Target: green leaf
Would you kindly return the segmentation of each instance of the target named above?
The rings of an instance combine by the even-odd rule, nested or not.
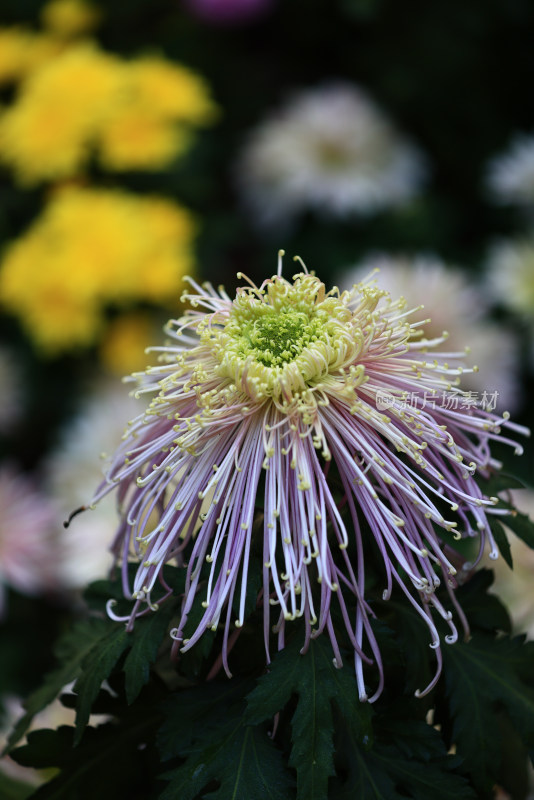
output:
[[[230,681],[213,682],[174,693],[165,703],[166,720],[158,731],[157,744],[163,760],[178,756],[187,758],[182,765],[162,777],[172,781],[162,795],[162,800],[192,800],[212,782],[217,780],[219,788],[210,798],[245,800],[258,797],[274,800],[289,800],[291,780],[282,760],[282,756],[263,728],[248,726],[243,718],[244,698],[251,688],[251,681],[235,678]]]
[[[154,756],[151,746],[160,715],[148,706],[135,716],[126,717],[120,722],[87,729],[82,742],[78,747],[74,747],[76,734],[74,727],[63,726],[55,730],[40,730],[28,734],[28,744],[14,751],[13,756],[20,764],[41,769],[54,767],[61,771],[33,795],[31,800],[92,800],[99,797],[150,797],[153,780],[150,769]]]
[[[171,780],[170,784],[160,796],[160,800],[194,800],[211,781],[218,780],[219,788],[209,795],[210,800],[251,800],[258,797],[267,800],[292,800],[291,781],[284,768],[281,755],[265,731],[260,728],[245,725],[241,719],[234,719],[220,732],[220,738],[212,744],[192,751],[186,763],[163,777]]]
[[[163,761],[182,754],[196,741],[202,740],[206,741],[212,730],[220,727],[233,705],[240,702],[250,687],[250,682],[235,678],[230,681],[215,682],[193,687],[171,694],[165,702],[165,713],[166,719],[158,731],[157,738],[157,745]]]
[[[67,631],[58,641],[55,647],[55,655],[60,665],[45,677],[43,684],[27,698],[24,704],[26,713],[18,722],[8,739],[6,752],[10,752],[26,732],[30,726],[35,715],[49,705],[60,693],[64,686],[80,676],[82,669],[82,663],[93,649],[97,649],[115,625],[108,620],[90,619],[79,623]]]
[[[300,656],[299,645],[296,640],[274,658],[268,673],[260,679],[256,688],[247,698],[248,709],[244,720],[254,725],[272,717],[284,708],[293,694],[298,695],[298,702],[292,720],[293,746],[289,763],[297,770],[297,800],[320,800],[328,797],[328,779],[335,774],[333,756],[333,738],[334,730],[332,708],[333,702],[361,742],[370,740],[370,707],[359,702],[354,674],[345,668],[337,669],[333,664],[330,643],[323,641],[325,636],[311,641],[308,653]]]
[[[510,568],[513,569],[513,561],[510,544],[506,532],[500,522],[495,518],[490,516],[489,519],[491,531],[500,553]]]
[[[337,731],[336,747],[340,770],[346,776],[343,785],[336,781],[329,798],[336,800],[403,800],[408,797],[417,800],[473,800],[477,797],[464,778],[454,773],[456,759],[448,756],[439,734],[428,724],[408,718],[394,721],[388,720],[386,725],[380,726],[382,735],[389,743],[379,742],[368,751],[364,750],[351,729],[342,719]]]
[[[511,630],[511,621],[507,610],[498,597],[488,591],[494,580],[494,573],[488,569],[478,569],[470,579],[457,590],[457,599],[467,618],[472,629],[477,628],[488,631],[502,631],[508,634]],[[454,614],[452,603],[450,607]]]
[[[511,510],[511,514],[500,518],[500,521],[508,528],[530,548],[534,550],[534,522],[525,514],[517,510],[509,503],[501,502],[503,506]]]
[[[150,667],[156,659],[158,651],[164,638],[174,611],[174,603],[167,602],[158,611],[136,621],[134,629],[131,635],[131,647],[124,664],[126,697],[129,705],[135,700],[144,685],[149,681]]]
[[[416,800],[475,800],[476,795],[463,778],[448,770],[448,762],[452,760],[445,755],[435,762],[424,762],[408,759],[397,748],[383,746],[372,756],[379,774],[385,772],[394,780],[397,789],[404,790],[401,796],[406,797],[405,792],[409,792],[408,796]]]
[[[499,471],[492,474],[489,479],[485,479],[480,476],[477,477],[477,482],[486,496],[494,496],[500,493],[508,490],[528,488],[522,479],[511,474]]]
[[[525,660],[530,660],[531,652],[528,648],[524,650],[520,639],[512,640],[506,637],[495,639],[483,634],[478,634],[468,643],[458,642],[452,647],[444,648],[445,682],[453,722],[452,737],[457,746],[457,753],[465,759],[465,767],[477,787],[487,790],[498,776],[501,762],[501,745],[497,715],[498,708],[505,708],[526,747],[534,748],[534,692],[523,681],[521,675]]]
[[[87,654],[83,661],[81,674],[74,687],[74,691],[78,696],[76,719],[76,733],[74,739],[74,746],[79,743],[89,719],[93,702],[98,694],[103,682],[111,673],[121,655],[131,642],[129,635],[123,626],[114,625],[112,630]]]

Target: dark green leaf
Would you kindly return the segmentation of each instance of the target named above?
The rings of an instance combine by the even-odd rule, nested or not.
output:
[[[248,709],[244,720],[252,724],[271,718],[285,707],[293,693],[298,695],[298,703],[292,719],[293,741],[290,763],[297,771],[297,797],[302,800],[317,800],[328,797],[328,778],[334,774],[333,749],[333,727],[332,704],[334,702],[360,741],[370,740],[370,711],[368,706],[359,702],[354,674],[345,668],[338,669],[333,665],[331,646],[321,637],[312,641],[306,655],[300,655],[298,642],[293,642],[274,658],[267,675],[260,679],[256,688],[247,699]]]
[[[513,569],[513,562],[510,544],[506,532],[500,522],[496,518],[489,516],[491,530],[500,553],[510,568]]]
[[[79,742],[90,717],[92,704],[98,694],[103,682],[110,674],[122,654],[131,642],[129,635],[123,626],[114,625],[112,630],[87,654],[83,661],[81,674],[74,687],[74,691],[78,696],[76,720],[75,746]]]
[[[485,479],[480,476],[477,478],[477,482],[486,496],[494,496],[502,492],[509,490],[526,488],[526,485],[522,479],[505,472],[494,472],[489,479]]]
[[[493,572],[488,569],[479,569],[467,582],[457,590],[457,599],[467,618],[472,629],[477,628],[489,631],[502,631],[507,633],[511,632],[511,621],[507,610],[498,597],[488,591],[494,580]]]
[[[184,765],[164,776],[172,781],[160,796],[160,800],[194,800],[210,782],[216,780],[219,784],[217,790],[209,794],[210,800],[251,800],[255,798],[269,800],[290,800],[292,796],[290,779],[284,767],[281,755],[264,730],[245,725],[241,719],[234,719],[220,732],[220,738],[209,746],[194,750]]]
[[[131,647],[124,664],[125,680],[125,689],[128,703],[132,703],[138,695],[142,688],[149,681],[150,667],[154,662],[160,646],[165,637],[174,609],[174,603],[167,602],[158,611],[136,621],[134,629],[131,635]]]
[[[88,728],[82,742],[78,747],[74,746],[76,733],[74,728],[63,726],[55,730],[40,730],[28,734],[28,744],[14,751],[13,756],[18,763],[40,769],[55,767],[60,769],[59,773],[32,795],[37,800],[89,800],[112,797],[145,798],[149,797],[152,780],[149,771],[149,753],[155,729],[160,717],[147,708],[135,718],[131,717],[118,724],[108,724],[93,728]]]
[[[345,777],[343,784],[337,778],[330,796],[333,800],[403,800],[408,797],[417,800],[474,800],[476,796],[465,780],[452,771],[456,765],[455,758],[447,756],[443,742],[435,729],[423,722],[415,722],[409,719],[388,720],[380,725],[383,734],[387,731],[388,744],[379,743],[366,752],[343,719],[337,731],[337,747],[340,771]]]
[[[45,677],[43,685],[29,696],[24,705],[26,712],[17,724],[9,737],[6,752],[10,751],[27,731],[35,715],[51,703],[58,695],[66,684],[79,677],[82,667],[82,662],[94,648],[98,649],[101,644],[116,626],[108,620],[91,619],[79,623],[66,632],[58,641],[54,651],[60,666]]]
[[[471,775],[476,785],[486,791],[497,777],[500,766],[501,745],[496,711],[500,706],[506,710],[525,744],[532,749],[534,745],[534,693],[522,680],[517,664],[523,660],[521,639],[512,640],[505,638],[494,639],[479,633],[468,643],[459,642],[444,650],[446,688],[453,722],[453,741],[457,744],[457,753],[465,759],[465,768]]]
[[[225,719],[231,707],[242,700],[250,687],[250,682],[234,679],[223,682],[212,682],[205,685],[193,687],[171,694],[166,701],[164,711],[166,719],[158,731],[157,744],[163,761],[182,754],[188,749],[193,742],[207,739],[213,729],[217,729]]]
[[[445,754],[442,759],[432,762],[422,762],[406,757],[394,747],[387,747],[383,746],[372,756],[379,774],[383,772],[387,774],[394,780],[397,789],[403,789],[403,794],[408,791],[408,796],[416,800],[475,800],[476,795],[466,782],[464,778],[449,771],[448,766],[449,759]]]
[[[500,522],[513,531],[513,533],[532,549],[534,549],[534,522],[525,514],[516,510],[510,503],[501,503],[512,512],[508,515],[500,518]]]

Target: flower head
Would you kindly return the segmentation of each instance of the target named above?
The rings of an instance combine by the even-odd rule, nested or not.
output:
[[[383,209],[400,205],[412,199],[421,184],[424,173],[423,159],[417,150],[403,139],[370,99],[356,87],[346,84],[328,84],[295,95],[277,114],[262,122],[252,134],[240,160],[238,176],[244,197],[261,223],[266,225],[282,223],[306,210],[312,210],[324,216],[337,217],[371,214]]]
[[[504,153],[494,158],[489,165],[487,175],[487,184],[491,193],[496,200],[505,204],[511,203],[531,207],[534,203],[534,136],[524,135],[515,139]]]
[[[115,190],[68,187],[54,195],[43,213],[26,233],[7,248],[0,273],[0,302],[10,311],[18,316],[38,346],[50,354],[93,343],[98,337],[104,322],[104,309],[108,303],[126,304],[142,300],[158,303],[168,301],[178,293],[183,274],[192,268],[192,244],[196,225],[188,211],[169,200],[156,197],[143,197]]]
[[[45,64],[60,53],[63,48],[63,43],[52,36],[45,34],[39,34],[21,27],[14,27],[10,28],[0,28],[0,86],[20,80],[37,68]]]
[[[461,386],[470,392],[477,401],[511,411],[518,405],[517,356],[519,346],[510,332],[503,326],[489,320],[490,300],[488,293],[469,281],[460,269],[448,265],[434,255],[420,255],[410,258],[378,254],[365,259],[356,269],[347,271],[340,281],[340,285],[345,286],[361,280],[374,269],[378,270],[377,283],[394,297],[403,296],[414,312],[411,318],[414,322],[424,320],[424,332],[427,339],[439,338],[444,330],[448,332],[447,345],[450,350],[471,354],[468,360],[477,366],[477,371],[467,372]]]
[[[57,587],[56,558],[54,539],[56,516],[54,505],[45,495],[40,492],[29,478],[15,469],[12,465],[4,465],[0,471],[0,507],[2,511],[0,523],[0,617],[3,613],[6,584],[24,594],[36,595]]]
[[[77,174],[89,159],[94,138],[105,122],[115,99],[121,88],[122,71],[118,59],[84,43],[70,48],[29,76],[16,101],[3,115],[0,126],[0,140],[3,160],[13,166],[21,182],[31,184],[43,179],[60,179]]]
[[[517,241],[503,241],[495,245],[490,252],[488,263],[489,277],[489,287],[497,301],[505,305],[532,323],[534,319],[534,242],[531,238]]]
[[[212,123],[216,110],[205,82],[191,70],[160,57],[148,57],[127,61],[102,51],[86,40],[68,42],[44,36],[31,38],[25,31],[0,33],[0,45],[4,39],[9,47],[0,62],[0,81],[14,79],[26,70],[28,77],[20,86],[14,101],[0,117],[0,153],[2,161],[11,167],[22,184],[34,184],[40,181],[70,178],[83,174],[95,152],[104,168],[109,170],[160,169],[183,153],[192,139],[191,128]],[[29,56],[38,41],[42,52],[39,58]],[[43,47],[50,39],[55,49],[51,53]],[[40,69],[30,69],[31,64],[40,64]]]
[[[336,603],[354,651],[360,698],[369,696],[362,665],[374,660],[382,677],[382,660],[371,622],[373,611],[365,595],[366,568],[364,553],[374,542],[381,562],[384,601],[397,584],[428,626],[440,668],[440,637],[432,615],[441,616],[449,627],[448,643],[457,639],[456,625],[435,592],[443,577],[452,599],[455,570],[451,555],[453,538],[475,536],[498,557],[487,519],[497,500],[483,496],[472,474],[495,467],[488,444],[508,421],[484,412],[464,411],[427,401],[437,392],[449,393],[461,370],[426,354],[444,339],[427,340],[413,335],[419,324],[410,322],[403,300],[393,301],[373,283],[362,282],[346,292],[328,291],[320,280],[304,270],[289,281],[279,273],[258,287],[253,284],[238,289],[235,300],[206,284],[185,295],[193,309],[168,325],[169,343],[159,349],[161,363],[138,374],[138,395],[154,395],[148,409],[133,421],[94,502],[117,487],[122,520],[113,546],[118,557],[140,561],[133,586],[123,571],[124,593],[135,602],[130,619],[153,610],[169,593],[161,567],[173,559],[186,566],[186,583],[180,622],[172,634],[176,649],[189,650],[209,628],[223,630],[222,660],[227,672],[229,632],[244,626],[248,575],[259,550],[263,585],[259,600],[263,606],[265,644],[268,656],[272,622],[281,649],[291,621],[304,618],[304,650],[312,637],[328,633],[338,665],[341,657],[332,611]],[[187,639],[184,629],[196,597],[202,598],[203,616]],[[381,676],[373,699],[383,688]]]
[[[83,0],[49,0],[41,11],[41,17],[44,27],[59,37],[67,39],[88,33],[98,25],[102,14],[99,8]]]

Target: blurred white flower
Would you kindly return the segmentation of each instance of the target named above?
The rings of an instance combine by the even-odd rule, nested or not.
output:
[[[453,352],[464,352],[467,347],[470,352],[467,362],[478,367],[478,372],[466,372],[462,378],[462,388],[471,391],[481,403],[485,394],[488,402],[496,402],[497,413],[518,407],[519,398],[517,344],[512,334],[502,326],[485,318],[489,310],[489,301],[480,288],[469,282],[460,269],[450,267],[434,256],[417,256],[413,258],[404,258],[378,254],[367,259],[354,270],[345,272],[338,281],[343,289],[360,280],[375,268],[380,269],[376,282],[395,296],[404,296],[410,308],[425,306],[410,316],[411,320],[431,320],[423,327],[427,338],[439,337],[445,330],[449,333],[447,349]]]
[[[534,240],[520,240],[518,241],[503,241],[495,245],[490,252],[488,262],[489,288],[496,300],[521,315],[531,323],[534,323]]]
[[[12,425],[20,418],[22,409],[22,395],[21,378],[14,358],[9,351],[4,348],[0,348],[0,433],[4,433],[8,432]]]
[[[311,209],[325,216],[346,217],[353,214],[367,215],[388,207],[400,205],[410,200],[420,187],[425,171],[423,158],[417,149],[401,137],[375,104],[359,89],[349,84],[334,82],[296,94],[281,108],[253,131],[238,163],[238,180],[245,202],[249,204],[259,223],[267,226],[286,223],[301,211]]]
[[[490,161],[487,173],[487,186],[495,200],[499,202],[530,206],[534,204],[534,135],[527,136],[525,135],[514,139],[508,149],[502,154]]]
[[[56,521],[55,510],[52,504],[35,486],[32,480],[10,464],[4,464],[0,471],[0,618],[5,610],[6,585],[24,594],[38,595],[56,587],[55,572],[55,555],[54,538]]]
[[[102,478],[105,455],[104,451],[111,447],[111,453],[120,440],[128,421],[139,413],[139,402],[129,397],[127,388],[119,382],[101,384],[88,399],[78,415],[64,430],[57,448],[50,456],[47,467],[49,492],[59,507],[62,520],[66,519],[73,510],[87,503]],[[114,502],[109,497],[97,507],[77,516],[67,530],[61,525],[57,568],[62,586],[74,589],[82,588],[92,581],[106,577],[113,561],[110,549],[117,525],[117,514]]]

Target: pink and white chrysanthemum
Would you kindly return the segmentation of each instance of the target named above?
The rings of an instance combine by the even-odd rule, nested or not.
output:
[[[55,527],[57,520],[56,511],[51,501],[34,485],[33,481],[10,464],[4,464],[0,470],[0,619],[5,614],[6,586],[10,586],[23,594],[38,595],[57,588],[56,557],[54,542]]]
[[[489,441],[496,438],[521,448],[500,435],[501,424],[525,433],[507,420],[471,408],[463,411],[447,404],[447,398],[462,369],[449,365],[459,354],[427,354],[445,339],[418,339],[403,300],[393,301],[373,283],[360,282],[350,291],[326,291],[323,283],[305,270],[289,281],[281,277],[281,262],[277,275],[257,287],[253,283],[238,289],[235,299],[205,283],[184,296],[193,308],[167,327],[171,342],[159,349],[159,364],[136,376],[140,383],[137,393],[154,395],[147,411],[133,421],[94,502],[116,487],[122,518],[113,548],[123,563],[124,594],[135,602],[130,617],[119,617],[109,605],[110,616],[133,623],[135,617],[153,610],[171,592],[162,575],[162,565],[173,560],[187,569],[180,622],[172,633],[176,648],[186,652],[210,629],[223,629],[222,661],[228,674],[228,640],[243,626],[251,549],[263,547],[263,586],[258,601],[263,607],[265,645],[268,658],[272,628],[282,649],[291,620],[304,618],[303,652],[313,637],[327,633],[338,665],[342,657],[330,610],[336,602],[353,648],[360,699],[368,699],[363,664],[375,662],[380,678],[370,701],[382,692],[383,660],[370,622],[374,614],[365,596],[364,539],[373,538],[383,561],[383,597],[386,601],[397,584],[427,625],[438,664],[434,685],[441,667],[440,636],[433,617],[442,617],[448,626],[447,643],[459,636],[451,615],[438,599],[435,589],[444,580],[463,625],[467,623],[453,596],[455,567],[451,560],[453,538],[476,535],[496,559],[498,553],[488,523],[488,514],[497,513],[496,498],[484,497],[474,478],[475,469],[485,472],[499,465],[490,456]],[[195,630],[185,639],[183,631],[197,595],[205,611]],[[128,581],[126,563],[133,553],[140,563],[132,586]],[[343,488],[334,487],[333,472]]]

